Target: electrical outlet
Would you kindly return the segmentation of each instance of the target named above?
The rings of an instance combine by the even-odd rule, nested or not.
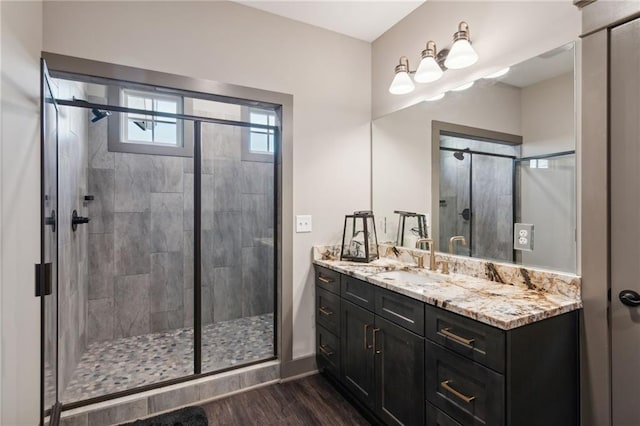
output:
[[[296,232],[299,233],[308,233],[312,232],[312,216],[310,215],[297,215],[296,218]]]
[[[534,225],[532,224],[514,223],[514,249],[516,250],[533,251],[533,243]]]

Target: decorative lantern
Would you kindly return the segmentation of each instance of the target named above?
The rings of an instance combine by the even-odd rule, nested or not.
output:
[[[413,248],[417,240],[421,238],[428,238],[426,215],[413,212],[400,211],[395,211],[393,212],[399,214],[398,228],[396,241],[396,245],[401,247],[405,246]]]
[[[345,218],[341,256],[341,260],[346,260],[358,262],[369,262],[378,258],[378,248],[374,217],[372,211],[358,211],[351,215],[346,215]]]

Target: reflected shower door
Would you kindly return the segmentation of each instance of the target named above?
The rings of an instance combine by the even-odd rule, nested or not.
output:
[[[464,236],[468,243],[465,247],[457,242],[454,246],[454,254],[466,256],[470,256],[471,238],[471,195],[470,191],[471,167],[471,155],[467,153],[440,150],[440,179],[439,188],[440,192],[439,209],[439,247],[442,252],[448,251],[449,239],[454,236]]]
[[[472,175],[471,184],[473,220],[472,225],[472,256],[509,262],[513,261],[513,231],[514,213],[513,190],[514,162],[512,158],[474,153],[472,157]]]
[[[576,196],[575,176],[576,170],[575,153],[553,154],[544,158],[523,159],[517,163],[517,173],[519,178],[520,222],[534,224],[534,251],[521,251],[522,263],[526,265],[539,266],[574,273],[576,265]]]

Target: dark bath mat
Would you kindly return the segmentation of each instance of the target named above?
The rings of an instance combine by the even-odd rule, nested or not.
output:
[[[200,407],[188,407],[179,410],[145,419],[123,424],[120,426],[208,426],[208,421],[205,411]]]

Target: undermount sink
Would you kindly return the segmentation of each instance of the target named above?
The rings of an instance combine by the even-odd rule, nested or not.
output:
[[[431,275],[425,275],[415,272],[408,271],[404,270],[398,270],[394,271],[383,272],[375,275],[378,277],[384,279],[392,279],[407,282],[413,284],[427,284],[436,283],[442,281],[442,278],[437,276]]]

